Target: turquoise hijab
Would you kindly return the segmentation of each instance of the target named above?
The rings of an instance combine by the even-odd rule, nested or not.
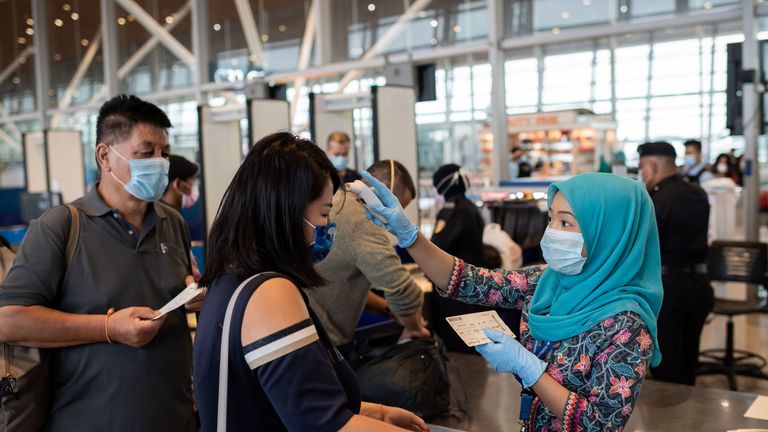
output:
[[[548,269],[544,271],[532,298],[529,313],[529,327],[533,338],[555,342],[580,334],[607,318],[626,311],[636,312],[643,320],[651,333],[655,345],[650,366],[657,366],[662,359],[657,340],[657,320],[663,296],[658,232],[653,204],[644,186],[639,182],[611,174],[589,173],[576,176],[566,181],[551,185],[548,191],[548,202],[550,209],[556,192],[562,193],[571,207],[581,229],[587,253],[587,259],[580,274],[569,276]]]

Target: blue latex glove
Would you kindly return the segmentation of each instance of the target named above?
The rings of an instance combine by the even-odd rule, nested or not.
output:
[[[483,330],[486,336],[494,342],[492,342],[474,347],[496,371],[503,372],[514,373],[520,380],[524,388],[528,388],[535,384],[545,371],[547,367],[547,363],[541,360],[535,355],[522,346],[515,338],[496,330],[487,328]]]
[[[378,219],[366,212],[367,218],[380,226],[384,225],[389,232],[393,234],[397,238],[399,246],[403,248],[409,247],[415,242],[418,237],[419,229],[417,225],[410,221],[404,210],[395,196],[385,185],[366,171],[360,172],[365,181],[372,187],[374,192],[383,205],[375,205],[371,207],[371,210],[385,218],[389,222],[385,225]]]

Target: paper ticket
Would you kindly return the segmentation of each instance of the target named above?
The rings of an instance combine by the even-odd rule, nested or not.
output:
[[[158,319],[170,312],[182,306],[194,298],[203,291],[203,288],[198,287],[197,283],[193,283],[188,286],[180,293],[160,309],[159,308],[160,315],[156,316],[152,320]]]
[[[489,311],[446,317],[447,322],[467,345],[471,347],[491,342],[491,340],[485,336],[482,329],[491,328],[514,337],[513,333],[500,317],[496,311],[491,310]]]

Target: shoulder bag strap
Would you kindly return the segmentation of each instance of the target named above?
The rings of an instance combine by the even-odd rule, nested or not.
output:
[[[222,328],[222,335],[220,347],[219,382],[218,397],[217,420],[217,432],[226,432],[227,426],[227,407],[228,385],[229,338],[232,316],[236,302],[241,292],[250,281],[266,273],[259,273],[248,278],[240,284],[231,297],[226,310]]]
[[[65,251],[65,259],[66,267],[68,267],[72,259],[79,239],[80,231],[80,221],[79,212],[72,204],[66,204],[67,207],[70,213],[71,221],[70,229]]]

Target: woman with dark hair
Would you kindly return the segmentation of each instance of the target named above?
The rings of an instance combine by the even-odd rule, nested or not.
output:
[[[194,355],[194,385],[203,431],[225,430],[306,431],[368,431],[429,430],[423,420],[403,409],[361,402],[355,375],[331,343],[321,324],[309,306],[304,290],[324,283],[312,265],[327,256],[333,243],[335,226],[330,220],[333,195],[340,185],[338,173],[323,152],[311,142],[289,133],[278,133],[265,137],[254,145],[234,176],[222,200],[208,239],[206,271],[199,284],[210,288],[199,318]]]
[[[713,173],[715,178],[733,178],[733,164],[731,158],[731,156],[725,153],[723,153],[718,155],[712,168]]]

